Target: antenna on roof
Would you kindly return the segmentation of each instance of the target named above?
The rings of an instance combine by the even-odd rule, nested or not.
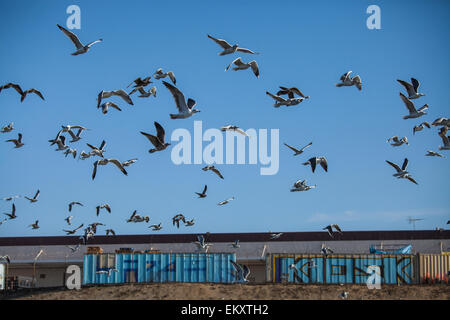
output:
[[[413,226],[413,230],[415,230],[415,222],[418,221],[424,220],[425,219],[416,218],[408,217],[408,219],[407,219],[410,225],[411,223]]]

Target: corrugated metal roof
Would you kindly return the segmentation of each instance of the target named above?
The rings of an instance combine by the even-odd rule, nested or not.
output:
[[[285,232],[280,238],[272,240],[270,238],[271,233],[211,233],[207,235],[207,241],[212,242],[232,242],[237,239],[243,242],[265,242],[302,241],[353,241],[370,240],[374,241],[397,240],[407,240],[442,239],[450,239],[450,230],[429,230],[409,231],[402,230],[398,231],[348,231],[341,234],[337,234],[332,238],[325,232]],[[113,236],[97,235],[92,239],[89,240],[88,245],[125,244],[164,243],[189,243],[197,240],[197,234],[151,234],[147,235],[121,235]],[[79,236],[48,236],[44,237],[0,237],[0,246],[34,246],[57,245],[73,245],[79,243]]]

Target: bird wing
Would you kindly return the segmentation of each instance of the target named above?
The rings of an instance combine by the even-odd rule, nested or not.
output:
[[[158,137],[155,136],[141,131],[140,133],[146,137],[155,147],[159,147],[163,145],[162,144]]]
[[[112,94],[120,97],[126,102],[131,105],[134,105],[131,99],[131,98],[124,90],[120,89],[119,90],[113,91]]]
[[[412,113],[416,113],[417,111],[412,101],[411,101],[405,96],[401,93],[400,92],[400,96],[405,105],[411,114]]]
[[[170,70],[167,74],[171,80],[174,84],[175,86],[176,84],[176,79],[173,72],[171,71]]]
[[[112,107],[118,110],[118,111],[122,111],[115,103],[111,102],[106,102],[105,104],[110,107]]]
[[[116,159],[108,159],[108,162],[110,162],[114,164],[121,170],[124,175],[127,175],[127,171],[125,169],[122,165],[121,162]],[[108,210],[109,212],[111,211],[109,210]]]
[[[90,47],[96,43],[104,41],[102,40],[104,39],[99,39],[94,41],[93,41],[87,44],[86,47]]]
[[[293,87],[294,88],[290,88],[290,92],[291,91],[295,93],[300,96],[305,98],[304,94],[297,88]]]
[[[249,49],[243,48],[237,48],[236,52],[237,51],[245,53],[254,54],[258,54],[254,52]]]
[[[317,160],[314,156],[312,159],[311,157],[308,161],[311,166],[312,170],[313,174],[314,172],[316,167],[317,161]]]
[[[207,186],[206,184],[202,193],[205,194],[207,190]]]
[[[326,159],[323,157],[321,157],[320,160],[320,164],[325,171],[327,172],[328,167]]]
[[[209,38],[216,42],[218,44],[224,49],[228,49],[232,47],[228,42],[222,39],[218,39],[213,37],[209,35],[207,35],[208,37]]]
[[[230,66],[234,64],[240,66],[238,65],[242,65],[244,64],[239,56],[238,58],[237,58],[230,63],[225,70],[226,72],[230,67]]]
[[[37,190],[36,195],[35,193],[34,199],[36,199],[40,193],[40,190]]]
[[[22,96],[23,95],[23,91],[19,85],[17,84],[11,83],[9,83],[0,87],[0,93],[2,89],[13,88]]]
[[[424,125],[428,128],[431,128],[430,124],[427,122],[423,122],[422,125]]]
[[[407,176],[407,179],[416,184],[418,184],[411,176]]]
[[[402,172],[402,170],[398,165],[387,160],[386,161],[387,163],[396,169],[397,172]]]
[[[155,120],[154,124],[157,132],[157,136],[161,143],[164,143],[165,139],[165,131],[163,127],[157,122]]]
[[[96,160],[98,161],[95,161],[93,165],[94,167],[92,175],[92,179],[94,180],[97,172],[98,162],[100,161]]]
[[[352,72],[353,71],[348,71],[347,73],[343,74],[340,78],[341,81],[345,81],[347,78],[348,80],[348,78]]]
[[[236,263],[232,260],[230,260],[230,262],[233,266],[235,270],[238,274],[242,274],[243,272],[242,267],[238,264]]]
[[[243,265],[243,278],[245,279],[249,276],[250,272],[250,268],[246,265]]]
[[[411,81],[415,92],[417,93],[418,91],[419,85],[420,87],[420,82],[416,79],[415,78],[411,78]]]
[[[405,158],[403,163],[402,166],[402,170],[405,170],[408,164],[408,160],[409,159]]]
[[[183,93],[178,89],[169,83],[164,81],[163,80],[163,84],[168,88],[172,95],[175,100],[176,105],[180,113],[187,113],[189,108],[186,104],[186,101]]]
[[[68,36],[75,45],[77,49],[80,49],[84,47],[83,45],[75,34],[64,28],[58,24],[58,28],[67,36]]]
[[[215,173],[222,179],[224,179],[222,175],[218,169],[214,167],[215,168],[210,169]]]
[[[23,101],[28,93],[34,93],[38,95],[42,100],[45,100],[41,92],[36,89],[32,88],[33,89],[29,89],[24,92],[23,93],[23,94],[21,98],[21,102]]]
[[[303,151],[307,148],[312,145],[312,142],[311,142],[305,146],[300,150]]]
[[[285,143],[283,144],[285,145],[292,150],[297,153],[298,152],[300,152],[300,150],[296,149],[296,148],[289,145]]]
[[[413,85],[412,85],[409,83],[405,81],[401,80],[397,80],[398,82],[404,86],[407,91],[410,96],[414,94],[415,93],[415,89],[414,89]]]
[[[287,101],[287,100],[279,96],[274,95],[267,91],[266,90],[266,94],[270,96],[274,99],[280,102],[284,102]]]
[[[249,64],[251,67],[253,72],[258,79],[259,75],[259,68],[257,63],[254,59],[253,61],[249,62]]]

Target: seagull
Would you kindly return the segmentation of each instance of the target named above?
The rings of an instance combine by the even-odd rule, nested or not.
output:
[[[84,225],[85,224],[81,224],[80,226],[73,230],[64,230],[62,231],[66,232],[67,235],[71,234],[75,234],[77,230],[81,229]]]
[[[119,111],[122,111],[115,103],[111,102],[106,102],[102,104],[97,108],[101,108],[103,114],[107,114],[108,111],[110,106],[111,107],[114,108]]]
[[[181,222],[186,223],[186,221],[184,215],[180,214],[175,215],[172,219],[173,225],[177,224],[177,228],[179,228],[179,221],[183,221]]]
[[[412,84],[402,80],[397,80],[398,82],[404,86],[407,91],[408,95],[408,99],[416,99],[426,95],[418,92],[418,88],[420,85],[419,81],[413,78],[411,78],[411,80]]]
[[[168,76],[171,80],[174,85],[176,85],[176,79],[173,72],[172,71],[166,72],[168,73],[163,73],[162,68],[160,68],[154,73],[153,77],[158,80],[159,79],[164,78]]]
[[[414,126],[413,130],[413,134],[418,131],[422,131],[426,125],[427,128],[431,128],[430,124],[428,122],[424,122],[419,125]]]
[[[22,141],[22,134],[20,133],[18,133],[18,139],[10,139],[5,141],[8,142],[13,142],[15,144],[15,148],[19,148],[25,145],[24,144]]]
[[[76,55],[83,54],[89,51],[90,47],[96,43],[103,41],[103,39],[99,39],[95,41],[91,42],[86,45],[83,45],[75,34],[69,31],[58,24],[57,23],[58,28],[68,37],[69,37],[76,47],[77,51],[73,53],[72,54],[72,55]]]
[[[386,141],[388,142],[393,141],[393,143],[391,143],[391,146],[400,146],[404,144],[405,142],[408,146],[409,144],[407,137],[403,137],[402,139],[399,139],[398,136],[393,136]]]
[[[439,150],[450,150],[450,136],[447,136],[448,127],[444,126],[445,127],[442,127],[439,133],[439,135],[441,138],[443,142],[443,146],[439,146]]]
[[[21,102],[23,102],[23,101],[29,92],[30,93],[34,93],[39,96],[42,100],[45,100],[42,94],[39,90],[32,88],[30,89],[29,89],[23,92],[23,93],[21,97]]]
[[[427,154],[424,156],[431,156],[444,157],[444,156],[436,152],[429,150],[427,150]]]
[[[333,226],[329,225],[325,227],[321,230],[327,230],[328,234],[332,237],[333,237],[333,232],[332,227]]]
[[[386,160],[386,162],[396,169],[397,173],[396,173],[392,175],[400,179],[402,178],[407,179],[416,184],[418,184],[411,176],[406,170],[406,168],[408,164],[408,160],[406,157],[401,168],[397,165],[391,162]]]
[[[285,143],[283,144],[295,152],[294,156],[295,156],[299,155],[303,153],[305,149],[312,145],[312,142],[311,142],[305,146],[301,149],[298,149],[289,145]]]
[[[280,86],[279,88],[282,89],[277,92],[277,96],[285,95],[287,94],[290,99],[293,99],[295,94],[305,99],[308,99],[309,97],[310,96],[305,96],[299,89],[294,87],[288,88]]]
[[[6,260],[9,265],[11,261],[9,255],[3,255],[5,256],[0,256],[0,260]]]
[[[272,233],[271,236],[270,240],[271,238],[271,240],[280,238],[283,233]]]
[[[216,174],[222,179],[224,179],[222,175],[218,169],[213,166],[209,165],[201,169],[204,171],[206,171],[210,170]]]
[[[102,90],[98,95],[97,102],[97,108],[99,108],[101,103],[101,100],[105,98],[108,98],[112,96],[118,96],[124,100],[124,101],[130,105],[134,105],[130,96],[124,90],[120,89],[118,90],[110,91],[106,91]]]
[[[442,118],[439,118],[434,121],[433,121],[432,125],[435,126],[445,126],[450,127],[450,119],[441,117]]]
[[[342,230],[340,228],[337,224],[332,224],[331,227],[335,229],[338,233],[343,234]]]
[[[16,210],[14,202],[12,205],[12,209],[11,213],[3,213],[8,216],[10,220],[13,219],[17,218],[16,213],[15,215]]]
[[[153,145],[155,148],[148,150],[149,153],[153,153],[157,151],[161,151],[166,149],[170,144],[165,142],[165,131],[163,127],[157,122],[155,120],[154,125],[156,129],[157,135],[155,136],[141,131],[140,133],[146,137]]]
[[[140,87],[144,87],[153,82],[149,79],[151,79],[151,76],[149,76],[141,80],[141,77],[139,77],[136,79],[131,83],[127,86],[127,88],[134,83],[136,85],[132,86],[135,88]]]
[[[303,191],[307,191],[311,189],[316,188],[316,185],[312,185],[310,186],[306,185],[306,180],[301,181],[299,180],[295,182],[293,187],[292,187],[290,191],[292,192]]]
[[[199,197],[200,198],[205,198],[207,196],[206,193],[207,189],[207,185],[205,185],[203,190],[202,193],[195,192]]]
[[[116,235],[114,230],[112,229],[107,229],[106,232],[107,237],[110,233],[111,234],[114,236]]]
[[[127,160],[123,162],[122,161],[122,166],[125,167],[127,167],[133,164],[139,160],[136,158],[133,159]]]
[[[400,92],[400,96],[405,105],[409,111],[409,115],[403,116],[403,119],[417,118],[427,114],[426,112],[423,112],[429,108],[428,104],[425,104],[424,106],[417,110],[416,109],[412,101],[410,100],[405,96],[401,93]]]
[[[149,219],[149,217],[147,216],[143,217],[137,214],[137,213],[136,209],[127,221],[128,222],[133,222],[137,223],[138,222],[142,222],[144,221],[148,223]]]
[[[344,291],[343,291],[337,296],[343,299],[347,299],[348,297],[348,292]]]
[[[84,159],[90,158],[91,154],[92,155],[91,153],[87,153],[84,151],[82,151],[79,156],[79,159],[86,160]]]
[[[77,154],[77,150],[75,149],[70,149],[70,148],[66,150],[64,154],[65,154],[65,158],[66,157],[70,154],[72,154],[74,159],[75,159]]]
[[[230,66],[234,64],[236,67],[231,68],[235,71],[240,70],[245,70],[249,68],[251,68],[254,74],[258,79],[259,77],[259,68],[257,63],[255,60],[251,61],[248,63],[244,63],[240,57],[231,62],[227,67],[225,70],[226,72],[230,67]]]
[[[234,267],[237,280],[237,281],[246,283],[250,281],[247,279],[250,273],[250,270],[248,266],[247,265],[239,264],[236,263],[232,260],[230,260],[230,262],[233,266]]]
[[[38,229],[39,227],[38,222],[40,221],[36,220],[34,224],[29,225],[29,228],[31,225],[32,229]]]
[[[197,247],[200,251],[200,249],[204,249],[204,250],[208,251],[209,247],[213,244],[206,243],[205,239],[203,235],[197,235],[197,239],[199,240],[192,243],[196,244]]]
[[[112,272],[114,272],[118,273],[120,271],[114,268],[110,268],[107,270],[102,270],[95,272],[98,274],[107,274],[109,278],[111,276]]]
[[[111,209],[109,205],[107,204],[102,204],[104,205],[100,205],[96,207],[96,215],[98,216],[100,212],[101,209],[105,209],[110,213],[111,213]]]
[[[235,199],[236,198],[232,197],[231,198],[224,200],[218,203],[218,205],[224,205]]]
[[[76,252],[80,247],[80,246],[79,242],[75,247],[71,246],[65,246],[68,248],[72,251],[72,253]]]
[[[93,222],[95,223],[91,223],[88,227],[88,229],[94,233],[95,234],[97,230],[97,228],[96,230],[97,226],[102,225],[100,226],[104,226],[104,224],[99,222]]]
[[[124,175],[128,175],[127,171],[124,168],[119,160],[115,159],[108,159],[104,158],[94,162],[94,167],[92,175],[92,180],[94,180],[96,175],[98,165],[107,165],[108,163],[112,163],[117,166],[116,167],[120,169]]]
[[[361,92],[362,88],[362,84],[361,79],[359,75],[352,77],[349,75],[353,72],[351,71],[346,72],[348,73],[343,74],[340,78],[341,82],[336,84],[337,87],[347,86],[351,86],[355,85]]]
[[[158,231],[162,229],[161,223],[157,224],[159,225],[154,224],[148,227],[153,229],[151,230],[153,231]]]
[[[172,95],[175,100],[176,105],[179,112],[178,114],[170,114],[170,119],[184,119],[190,117],[194,114],[200,112],[200,110],[194,109],[195,105],[196,105],[196,101],[190,98],[186,101],[183,93],[178,89],[172,85],[167,82],[162,81],[166,88],[168,88]]]
[[[17,195],[16,196],[8,197],[1,199],[5,201],[10,201],[16,198],[17,198],[21,197]]]
[[[148,92],[143,89],[142,87],[138,89],[141,94],[137,97],[144,98],[152,96],[156,97],[157,90],[155,86],[151,87]]]
[[[69,216],[65,218],[65,222],[66,221],[68,225],[71,225],[71,221],[73,217],[74,216]]]
[[[61,132],[69,132],[69,134],[72,130],[73,129],[78,129],[82,131],[84,130],[88,130],[88,129],[79,125],[67,125],[65,126],[63,125],[61,126],[62,128]],[[73,132],[72,133],[73,135]]]
[[[38,201],[37,198],[39,196],[40,192],[40,190],[37,190],[37,191],[33,198],[30,198],[26,196],[23,198],[25,198],[31,202],[29,203],[34,203]]]
[[[3,133],[7,133],[12,131],[13,129],[13,125],[14,123],[13,122],[8,125],[3,127],[1,131],[0,132]]]
[[[237,132],[243,135],[248,136],[248,134],[240,128],[236,126],[229,125],[221,127],[221,131],[232,131]]]
[[[331,254],[335,252],[332,250],[324,244],[322,244],[321,249],[322,254],[326,257],[327,255],[331,253]]]
[[[292,106],[297,105],[302,102],[305,98],[302,97],[298,98],[286,99],[277,95],[274,95],[267,91],[266,90],[266,94],[270,96],[275,100],[277,101],[274,105],[275,108],[277,108],[284,105],[285,106]]]
[[[311,165],[312,171],[314,174],[316,167],[317,166],[315,165],[320,164],[323,169],[327,172],[328,166],[327,161],[325,157],[312,157],[314,158],[310,158],[307,162],[303,163],[303,165]]]
[[[217,54],[221,56],[234,53],[237,51],[252,54],[259,54],[257,53],[245,48],[240,48],[237,43],[232,46],[226,41],[221,39],[217,39],[209,35],[207,35],[207,36],[221,46],[221,47],[225,50]]]
[[[240,241],[238,240],[236,240],[230,245],[234,248],[240,248]]]
[[[95,155],[99,156],[103,158],[104,157],[103,154],[105,152],[104,148],[106,144],[106,142],[107,141],[103,140],[99,148],[93,146],[87,143],[88,146],[92,149],[90,153],[91,155]]]
[[[65,144],[65,139],[67,139],[63,136],[60,136],[59,139],[55,140],[54,143],[56,143],[58,147],[55,151],[61,151],[65,150],[69,148],[69,146]]]
[[[187,226],[192,226],[196,223],[194,223],[194,219],[190,220],[186,220],[185,225],[185,226],[189,227]]]

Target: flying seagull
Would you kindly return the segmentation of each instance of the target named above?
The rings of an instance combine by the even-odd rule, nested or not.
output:
[[[136,158],[133,159],[127,160],[123,162],[122,161],[122,166],[125,167],[127,167],[133,164],[139,160]]]
[[[3,255],[5,256],[0,256],[0,260],[6,260],[9,265],[11,261],[9,255]]]
[[[425,94],[419,93],[418,94],[418,89],[420,85],[419,81],[414,78],[411,78],[411,84],[405,81],[401,80],[397,80],[398,82],[404,86],[407,91],[408,95],[408,99],[416,99],[422,97],[420,96],[425,96]]]
[[[39,227],[38,222],[40,221],[36,220],[35,223],[34,223],[28,226],[30,227],[31,225],[32,229],[39,229]]]
[[[74,159],[75,159],[77,154],[77,150],[75,149],[70,149],[70,148],[66,150],[64,154],[65,154],[65,158],[66,157],[70,154],[72,154]]]
[[[221,127],[221,131],[225,132],[226,131],[230,131],[237,132],[243,135],[248,136],[248,134],[240,128],[236,126],[229,125]]]
[[[177,228],[179,228],[179,223],[181,220],[184,224],[186,221],[186,220],[183,214],[179,214],[175,215],[172,219],[173,225],[177,224]]]
[[[31,202],[29,203],[34,203],[38,201],[37,198],[39,196],[40,192],[40,190],[37,190],[37,191],[33,198],[30,198],[26,196],[23,198],[25,198]]]
[[[17,218],[16,213],[15,215],[16,210],[14,202],[12,205],[12,209],[11,213],[3,213],[9,217],[9,219],[13,219]]]
[[[79,159],[86,160],[84,159],[91,158],[89,157],[94,154],[90,153],[87,153],[83,151],[82,151],[79,156]]]
[[[277,92],[277,96],[286,95],[288,95],[289,98],[292,99],[295,97],[295,94],[305,99],[308,99],[309,97],[310,96],[305,96],[298,88],[294,87],[288,88],[280,86],[279,88],[282,89]]]
[[[18,133],[18,138],[16,139],[10,139],[5,141],[8,142],[13,142],[15,144],[15,148],[19,148],[25,145],[24,144],[22,141],[22,134],[20,133]]]
[[[102,99],[111,97],[112,96],[117,96],[121,98],[127,103],[130,105],[134,105],[130,96],[124,90],[120,89],[118,90],[110,91],[106,91],[102,90],[98,95],[97,102],[97,108],[99,108],[101,103]]]
[[[13,122],[8,125],[3,127],[1,131],[0,132],[3,133],[7,133],[12,131],[13,129],[13,125],[14,123]]]
[[[107,204],[102,204],[104,205],[100,205],[96,207],[96,215],[98,216],[100,212],[101,209],[105,209],[110,213],[111,213],[111,209],[109,205]]]
[[[16,198],[18,198],[21,196],[17,195],[16,196],[6,197],[1,200],[7,201],[10,201]]]
[[[424,122],[419,125],[414,126],[413,130],[413,134],[418,131],[421,131],[425,128],[423,127],[431,128],[430,124],[429,123],[425,121],[426,122]]]
[[[157,122],[155,120],[154,125],[156,129],[157,135],[155,136],[141,131],[140,133],[146,137],[153,145],[155,148],[148,150],[149,153],[153,153],[157,151],[161,151],[166,149],[170,144],[165,142],[165,131],[163,127]]]
[[[55,151],[61,151],[65,150],[69,148],[69,146],[65,144],[65,136],[60,136],[59,139],[55,140],[54,143],[56,143],[58,147]],[[53,140],[52,143],[53,145]]]
[[[342,82],[336,84],[337,87],[349,86],[353,86],[354,84],[361,92],[362,88],[362,84],[361,79],[359,75],[352,77],[349,75],[353,72],[352,71],[348,71],[348,72],[344,74],[340,77],[340,81]]]
[[[241,70],[245,70],[249,68],[251,68],[254,74],[258,79],[259,77],[259,68],[257,62],[254,60],[247,63],[244,63],[240,57],[231,62],[227,67],[225,70],[226,71],[234,64],[236,67],[231,68],[235,71]]]
[[[321,252],[325,257],[329,254],[331,254],[335,252],[324,244],[322,244],[321,248]]]
[[[148,227],[153,229],[151,230],[153,231],[158,231],[162,229],[161,223],[157,224],[159,225],[154,224]]]
[[[72,253],[76,252],[80,247],[80,246],[79,242],[76,246],[65,246],[68,248],[72,251]]]
[[[280,238],[283,233],[273,233],[272,232],[271,237],[270,239],[272,240]]]
[[[231,198],[224,200],[218,203],[218,205],[224,205],[235,199],[236,198],[232,197]]]
[[[447,136],[448,128],[449,127],[446,126],[442,127],[439,133],[439,135],[441,138],[443,142],[443,146],[439,146],[439,150],[450,150],[450,136]]]
[[[280,107],[281,106],[292,106],[300,104],[305,98],[302,97],[298,98],[294,98],[286,99],[277,95],[275,95],[267,91],[266,90],[266,94],[273,98],[276,101],[273,106],[276,108]]]
[[[134,83],[136,85],[132,86],[135,88],[140,87],[144,87],[153,82],[149,79],[151,79],[151,76],[149,76],[141,80],[141,77],[139,77],[136,79],[131,83],[127,86],[127,88]]]
[[[134,211],[128,220],[125,221],[130,222],[135,222],[135,223],[139,222],[143,222],[143,221],[147,222],[149,221],[149,217],[148,216],[142,217],[141,215],[137,214],[137,210],[134,210]]]
[[[431,156],[444,157],[444,156],[436,152],[429,150],[427,150],[427,154],[424,156]]]
[[[98,274],[107,274],[109,278],[111,276],[112,272],[114,272],[118,273],[120,271],[114,268],[108,268],[108,270],[102,270],[95,272]]]
[[[153,77],[158,80],[159,79],[164,78],[168,76],[171,80],[174,85],[176,85],[176,79],[173,72],[171,71],[164,73],[162,70],[162,68],[160,68],[154,73]]]
[[[410,100],[405,96],[401,93],[400,92],[400,96],[402,100],[407,108],[409,112],[409,114],[405,116],[403,116],[403,119],[417,118],[427,114],[426,112],[423,112],[429,108],[428,104],[425,104],[424,106],[417,110],[414,105],[412,101]]]
[[[398,136],[393,136],[386,141],[389,142],[394,141],[391,144],[391,146],[400,146],[404,144],[410,145],[409,144],[407,137],[404,137],[400,139],[399,140]]]
[[[192,242],[197,246],[197,247],[200,251],[200,249],[206,250],[206,252],[207,252],[209,248],[212,244],[207,243],[203,235],[197,235],[197,241]]]
[[[90,153],[91,155],[95,155],[99,156],[103,158],[104,157],[103,154],[106,150],[104,148],[106,144],[106,142],[107,141],[103,140],[99,148],[93,146],[87,143],[88,146],[92,149]]]
[[[307,162],[303,163],[303,165],[311,165],[312,171],[314,174],[316,167],[317,166],[315,165],[320,164],[323,169],[327,172],[328,166],[327,161],[325,157],[312,157],[314,158],[310,158]]]
[[[140,86],[137,90],[142,94],[137,97],[144,98],[152,96],[156,97],[157,90],[155,86],[154,86],[147,91],[146,91],[141,87]]]
[[[71,221],[73,217],[74,216],[69,216],[65,218],[65,222],[66,221],[68,225],[71,225]]]
[[[215,166],[208,165],[201,169],[204,171],[206,171],[210,170],[216,174],[222,179],[224,179],[224,178],[220,172],[216,167],[215,169]]]
[[[245,48],[240,48],[237,44],[231,45],[226,41],[222,39],[217,39],[209,35],[206,36],[214,41],[224,49],[225,50],[221,52],[217,55],[223,56],[224,55],[235,53],[236,51],[241,52],[252,54],[259,54],[257,53]]]
[[[58,24],[57,23],[58,28],[68,37],[69,37],[76,47],[77,51],[73,53],[72,54],[72,55],[76,55],[83,54],[89,51],[90,47],[96,43],[103,41],[102,39],[99,39],[95,41],[91,42],[86,45],[83,45],[75,34],[64,28]]]
[[[115,159],[108,159],[104,158],[94,162],[94,167],[92,175],[92,180],[94,180],[96,175],[98,165],[107,165],[108,163],[112,163],[118,168],[119,168],[124,175],[128,175],[127,171],[124,168],[119,160]]]
[[[200,110],[194,109],[195,105],[196,105],[196,101],[190,98],[186,102],[184,94],[178,89],[172,85],[167,82],[163,81],[164,86],[169,89],[175,101],[177,108],[179,112],[178,114],[170,114],[170,119],[184,119],[190,117],[194,114],[200,112]]]
[[[340,228],[337,224],[332,224],[330,225],[329,225],[323,228],[323,230],[327,230],[330,236],[333,237],[334,232],[333,231],[333,227],[338,233],[343,234],[342,230]]]
[[[337,296],[340,297],[342,299],[347,299],[348,297],[348,292],[344,291],[343,291]]]
[[[402,178],[407,179],[416,184],[418,184],[410,175],[406,170],[408,164],[408,160],[409,159],[405,158],[403,164],[401,168],[398,165],[386,160],[387,163],[396,169],[397,173],[396,173],[392,175],[400,179]]]
[[[295,182],[293,187],[292,187],[290,191],[292,192],[303,191],[307,191],[311,189],[316,188],[316,185],[312,185],[310,186],[306,185],[306,180],[301,181],[299,180]]]
[[[192,220],[186,220],[185,222],[185,226],[186,226],[189,227],[187,226],[192,226],[196,223],[194,223],[194,219],[190,219]]]
[[[111,234],[114,236],[116,235],[115,231],[112,229],[107,229],[106,232],[107,237],[110,233]]]
[[[435,126],[445,126],[450,127],[450,119],[441,117],[442,118],[439,118],[434,121],[433,121],[432,125]]]
[[[243,264],[238,264],[233,261],[234,260],[229,260],[231,264],[232,264],[234,268],[237,281],[245,283],[249,282],[249,280],[247,279],[250,273],[250,270],[248,266]]]
[[[23,101],[27,95],[29,93],[33,93],[37,95],[43,100],[45,100],[42,94],[39,90],[32,88],[30,89],[29,89],[23,92],[23,95],[21,97],[21,102],[23,102]]]
[[[240,248],[240,241],[238,240],[236,240],[230,245],[234,248]]]
[[[295,156],[299,155],[303,153],[305,149],[312,145],[312,142],[311,142],[305,146],[301,149],[298,149],[289,145],[285,143],[283,144],[295,152],[294,156]]]
[[[74,234],[85,225],[83,224],[80,225],[80,226],[75,229],[71,230],[64,230],[62,231],[66,232],[67,235]]]
[[[207,185],[205,185],[203,190],[202,193],[195,192],[199,197],[200,198],[205,198],[207,196],[206,193],[207,189]]]
[[[106,102],[97,107],[100,108],[101,108],[103,114],[107,114],[109,107],[115,108],[116,110],[121,111],[122,111],[115,103],[111,102]]]

